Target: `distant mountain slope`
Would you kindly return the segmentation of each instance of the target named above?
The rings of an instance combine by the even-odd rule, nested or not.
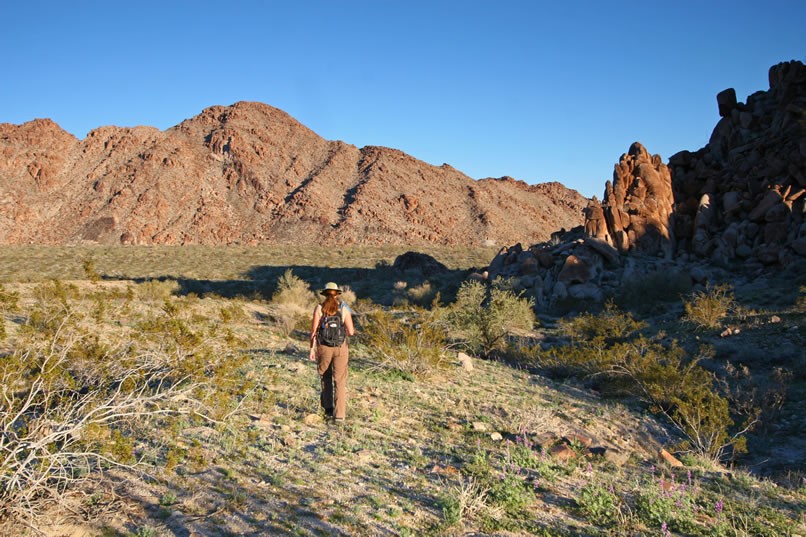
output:
[[[447,165],[432,166],[395,149],[371,146],[360,148],[338,141],[325,140],[280,110],[261,103],[240,102],[228,107],[214,106],[164,132],[152,127],[100,127],[80,141],[49,119],[39,119],[20,125],[0,124],[0,244],[66,244],[90,241],[107,244],[224,244],[290,243],[313,244],[479,244],[487,240],[502,243],[545,240],[556,229],[581,225],[586,198],[558,183],[531,186],[509,178],[475,180]]]

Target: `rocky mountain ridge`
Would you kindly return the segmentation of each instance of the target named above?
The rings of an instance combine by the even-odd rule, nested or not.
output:
[[[106,244],[434,244],[455,245],[511,242],[518,239],[545,240],[557,226],[571,227],[581,224],[586,198],[556,182],[531,186],[508,177],[474,180],[448,165],[432,166],[395,149],[369,146],[360,149],[344,142],[325,140],[281,110],[256,102],[239,102],[231,106],[214,106],[164,132],[152,127],[99,127],[80,141],[49,119],[39,119],[20,125],[0,124],[0,244],[68,244],[91,242]]]

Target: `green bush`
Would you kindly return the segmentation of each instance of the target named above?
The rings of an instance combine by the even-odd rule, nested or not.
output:
[[[94,260],[90,257],[88,257],[83,260],[82,265],[83,271],[86,278],[87,279],[94,283],[96,283],[101,279],[101,275],[97,272]]]
[[[179,284],[176,280],[170,279],[163,280],[151,279],[137,285],[136,290],[137,296],[142,300],[152,302],[161,302],[178,292],[179,288]]]
[[[381,310],[366,314],[360,335],[362,341],[366,346],[369,359],[375,363],[377,368],[389,371],[395,371],[415,376],[426,376],[443,368],[448,362],[445,357],[446,343],[444,331],[434,320],[434,315],[425,310],[416,308],[404,314]]]
[[[693,324],[698,328],[709,329],[715,329],[721,327],[721,320],[737,308],[731,286],[726,284],[716,286],[708,286],[705,291],[697,291],[691,295],[690,300],[684,301],[685,313],[683,320]]]
[[[0,283],[0,342],[4,341],[7,337],[6,322],[5,315],[15,313],[19,310],[18,309],[19,294],[15,292],[8,292]]]
[[[664,478],[660,477],[657,481],[651,480],[643,485],[635,497],[636,514],[640,520],[650,527],[661,527],[665,524],[669,529],[684,532],[688,535],[696,526],[695,518],[698,507],[695,491],[679,485],[664,484]]]
[[[734,421],[726,391],[714,374],[698,365],[699,359],[713,357],[712,349],[702,347],[697,356],[691,356],[674,341],[666,345],[640,337],[627,338],[643,325],[610,305],[599,315],[585,314],[565,323],[562,329],[575,340],[572,344],[543,350],[539,347],[521,347],[520,354],[527,362],[553,372],[582,376],[595,380],[603,392],[609,395],[639,397],[654,412],[664,415],[687,439],[681,448],[711,459],[719,459],[728,454],[737,454],[746,450],[743,435],[756,420],[753,409],[742,409],[748,419],[733,433]],[[605,338],[609,331],[619,338]]]
[[[579,495],[576,499],[577,506],[580,512],[591,522],[598,525],[610,526],[616,524],[621,518],[620,499],[613,491],[612,486],[607,486],[603,483],[587,483],[579,490]]]
[[[515,514],[523,508],[531,504],[535,498],[533,487],[527,480],[510,472],[504,478],[497,481],[490,487],[490,499],[509,513]]]
[[[489,288],[480,282],[473,280],[465,281],[458,291],[456,300],[445,319],[452,334],[473,353],[488,357],[503,346],[507,337],[519,330],[529,330],[534,327],[535,319],[532,300],[523,298],[521,293],[513,292],[510,281],[497,279]]]
[[[634,320],[631,313],[620,311],[612,301],[608,301],[600,314],[583,313],[570,319],[561,319],[558,324],[560,331],[574,341],[581,342],[599,340],[603,341],[620,340],[630,336],[647,326],[646,322]]]

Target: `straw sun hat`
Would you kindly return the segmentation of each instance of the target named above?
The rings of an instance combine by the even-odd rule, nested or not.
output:
[[[336,291],[339,295],[340,293],[341,295],[342,291],[336,283],[332,282],[327,282],[329,283],[326,283],[324,288],[320,291],[320,294],[324,295],[327,291]]]

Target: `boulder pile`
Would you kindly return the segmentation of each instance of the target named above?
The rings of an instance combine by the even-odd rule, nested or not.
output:
[[[717,94],[720,118],[707,145],[696,152],[683,151],[672,156],[667,164],[636,141],[615,165],[613,180],[606,183],[603,202],[593,199],[584,210],[585,226],[551,236],[553,240],[524,248],[520,244],[502,249],[492,261],[485,276],[491,280],[499,276],[516,278],[516,286],[533,294],[538,305],[569,296],[580,299],[602,300],[610,292],[634,278],[639,272],[679,270],[690,276],[695,283],[707,280],[718,270],[739,268],[745,274],[759,273],[768,267],[806,268],[806,66],[797,60],[774,65],[769,72],[770,89],[749,95],[746,103],[737,102],[733,88]]]
[[[734,89],[725,90],[717,96],[721,118],[713,131],[708,145],[694,153],[683,151],[669,158],[669,166],[672,170],[675,205],[674,224],[678,250],[709,258],[715,263],[724,265],[736,260],[749,265],[789,265],[798,256],[806,256],[806,229],[804,222],[806,183],[806,66],[798,60],[774,65],[769,72],[770,89],[749,95],[746,103],[737,102]]]

